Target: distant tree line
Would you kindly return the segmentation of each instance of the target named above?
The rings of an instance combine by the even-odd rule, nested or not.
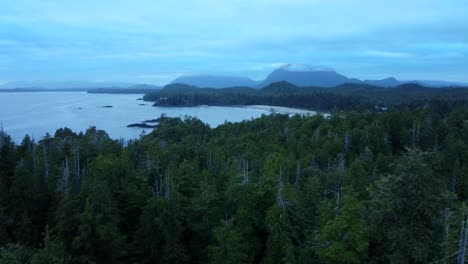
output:
[[[379,110],[386,109],[390,107],[400,109],[411,109],[417,107],[427,107],[444,112],[449,111],[455,107],[465,105],[468,99],[468,88],[431,88],[422,86],[418,84],[406,84],[393,88],[385,88],[360,84],[346,84],[331,88],[309,87],[298,87],[286,82],[277,82],[260,89],[256,89],[245,87],[238,87],[219,89],[201,88],[179,84],[169,85],[162,89],[148,93],[144,96],[144,100],[155,102],[154,106],[186,106],[209,105],[219,106],[234,105],[269,105],[291,107],[318,110],[340,110],[344,111]]]

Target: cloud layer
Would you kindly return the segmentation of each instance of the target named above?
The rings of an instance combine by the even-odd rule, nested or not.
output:
[[[89,1],[50,0],[46,1],[18,0],[3,2],[0,11],[0,81],[25,80],[67,80],[124,81],[163,84],[179,74],[203,73],[244,76],[260,79],[277,66],[287,62],[329,66],[346,75],[366,79],[394,76],[401,79],[442,79],[468,82],[468,0],[415,0],[411,1],[335,0],[231,0],[129,1],[115,0]]]

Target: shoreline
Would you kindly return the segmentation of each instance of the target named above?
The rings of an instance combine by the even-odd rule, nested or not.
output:
[[[315,115],[319,113],[317,111],[301,109],[300,108],[284,107],[280,106],[260,105],[247,105],[245,106],[236,106],[234,107],[239,107],[245,109],[257,110],[268,111],[275,113],[286,114],[292,114],[311,115]]]

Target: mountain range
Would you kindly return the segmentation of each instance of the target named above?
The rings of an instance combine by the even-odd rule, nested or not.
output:
[[[379,80],[361,80],[354,78],[350,78],[338,73],[331,68],[321,67],[315,67],[299,64],[286,64],[271,72],[263,81],[255,81],[248,78],[223,76],[205,75],[186,76],[180,77],[171,82],[171,84],[178,83],[207,88],[219,88],[244,86],[258,88],[262,88],[272,83],[285,81],[297,86],[310,87],[333,87],[348,83],[361,84],[365,84],[387,88],[397,86],[408,83],[414,83],[430,87],[445,87],[468,86],[468,83],[442,81],[420,80],[398,80],[392,77]]]
[[[168,84],[185,84],[198,87],[209,88],[242,87],[262,88],[272,83],[284,81],[298,86],[311,87],[333,87],[347,83],[362,84],[367,84],[382,87],[394,87],[408,83],[414,83],[430,87],[447,87],[468,86],[468,83],[444,81],[418,80],[410,80],[402,81],[391,77],[379,80],[362,80],[348,77],[337,72],[330,68],[324,67],[316,67],[300,64],[286,64],[271,72],[264,80],[258,81],[243,77],[208,75],[202,75],[182,76],[173,80]],[[0,89],[86,89],[106,88],[119,89],[123,88],[130,89],[158,89],[159,87],[151,85],[117,82],[98,82],[75,81],[71,82],[12,82],[0,85]]]

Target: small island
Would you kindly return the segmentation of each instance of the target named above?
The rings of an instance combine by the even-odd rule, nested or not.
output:
[[[151,125],[144,123],[135,123],[127,125],[127,127],[132,128],[155,128],[158,126],[156,125]]]
[[[151,119],[143,121],[145,123],[159,123],[161,120],[161,118],[157,118],[155,119]]]

